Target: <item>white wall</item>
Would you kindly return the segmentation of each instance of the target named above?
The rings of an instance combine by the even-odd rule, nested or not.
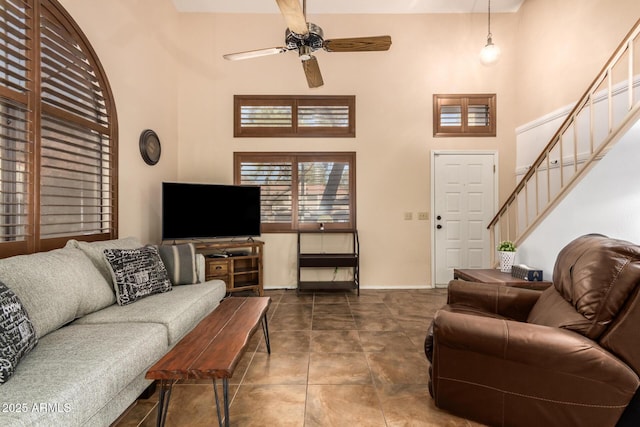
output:
[[[640,157],[640,121],[638,121],[576,187],[520,246],[516,262],[544,269],[545,278],[551,278],[556,257],[559,251],[572,240],[584,234],[598,233],[636,243],[640,243],[640,179],[640,169],[637,164]]]

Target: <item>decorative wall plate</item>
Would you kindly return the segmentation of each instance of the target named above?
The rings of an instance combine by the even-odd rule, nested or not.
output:
[[[142,132],[140,136],[139,143],[140,152],[143,159],[148,165],[153,165],[157,164],[160,158],[161,154],[161,146],[160,141],[156,133],[152,129],[147,129]]]

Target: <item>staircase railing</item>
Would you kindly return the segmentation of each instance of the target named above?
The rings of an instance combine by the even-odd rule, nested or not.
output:
[[[540,154],[526,172],[488,226],[492,246],[496,247],[500,241],[509,240],[519,244],[586,173],[626,131],[640,116],[640,19],[618,47],[607,63],[580,99]],[[492,251],[492,264],[495,264],[495,251]]]

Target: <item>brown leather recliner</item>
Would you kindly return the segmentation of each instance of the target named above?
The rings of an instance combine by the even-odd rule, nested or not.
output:
[[[447,305],[435,314],[425,345],[430,362],[430,390],[436,405],[455,414],[493,426],[591,426],[598,427],[615,426],[625,411],[626,425],[638,425],[637,412],[630,404],[640,382],[640,246],[599,235],[587,235],[574,240],[559,253],[554,269],[553,286],[543,292],[493,284],[453,281],[449,284]]]

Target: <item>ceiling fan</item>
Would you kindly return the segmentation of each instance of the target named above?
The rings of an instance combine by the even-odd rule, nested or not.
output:
[[[351,52],[374,51],[385,51],[389,49],[391,44],[391,37],[387,35],[383,36],[331,39],[324,39],[323,31],[319,26],[306,21],[306,0],[303,0],[302,8],[299,0],[276,0],[288,27],[285,33],[286,46],[254,50],[222,55],[226,60],[240,60],[283,53],[292,50],[297,50],[308,84],[310,88],[320,87],[324,84],[316,57],[311,53],[320,49],[330,52]]]

